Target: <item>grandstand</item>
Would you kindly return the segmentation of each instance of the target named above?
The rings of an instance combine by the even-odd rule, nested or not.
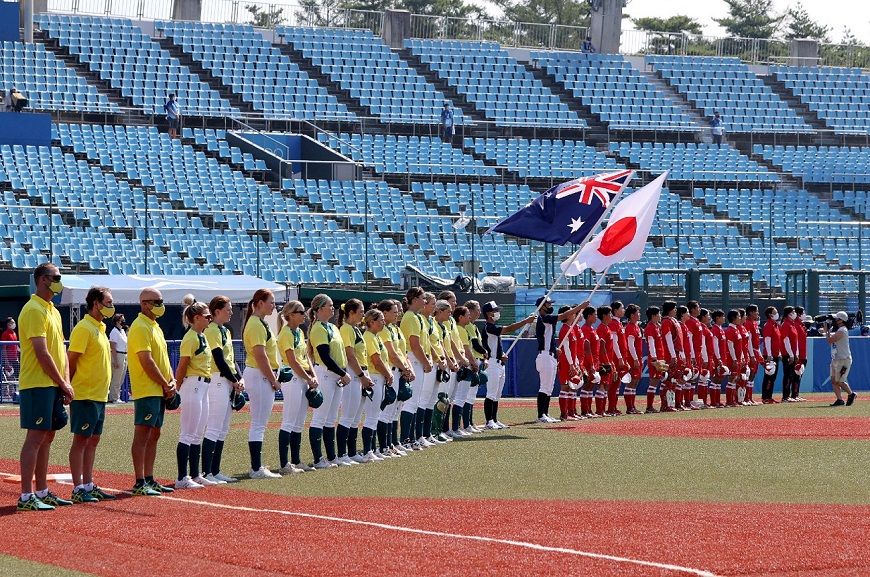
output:
[[[573,247],[559,248],[546,256],[539,244],[482,232],[557,182],[610,170],[635,168],[634,190],[665,169],[672,172],[643,262],[614,266],[607,280],[614,285],[637,286],[646,268],[753,268],[756,287],[782,292],[786,270],[814,267],[861,268],[869,245],[856,235],[855,221],[867,218],[870,157],[867,135],[870,77],[858,68],[751,66],[734,57],[580,54],[572,51],[507,48],[493,42],[408,37],[401,48],[390,48],[375,29],[281,27],[269,31],[238,23],[158,22],[49,13],[38,16],[36,44],[3,43],[0,82],[26,90],[33,109],[54,114],[52,146],[1,145],[0,184],[5,207],[0,214],[0,268],[28,268],[49,258],[64,270],[121,273],[255,274],[271,280],[320,285],[399,286],[405,263],[448,279],[475,269],[478,276],[509,275],[525,286],[547,284],[553,268]],[[356,164],[356,172],[338,179],[277,171],[261,149],[240,143],[240,132],[291,131]],[[170,139],[158,122],[167,93],[176,91],[189,122],[178,139]],[[438,138],[439,111],[445,101],[453,104],[458,135],[452,142]],[[726,143],[710,145],[707,121],[718,110],[726,122]],[[704,291],[722,290],[721,279],[704,279]],[[464,226],[454,226],[462,216],[473,219]]]

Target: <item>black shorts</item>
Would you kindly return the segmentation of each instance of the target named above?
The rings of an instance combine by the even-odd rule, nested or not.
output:
[[[173,119],[167,117],[168,127],[172,129],[177,129],[179,126],[179,119],[177,118]]]
[[[166,406],[164,398],[157,396],[150,396],[134,400],[134,424],[137,426],[147,426],[157,428],[161,428],[163,423]]]
[[[105,407],[106,403],[92,400],[73,400],[70,404],[70,426],[72,434],[88,437],[95,435],[100,436],[102,433],[105,416]]]

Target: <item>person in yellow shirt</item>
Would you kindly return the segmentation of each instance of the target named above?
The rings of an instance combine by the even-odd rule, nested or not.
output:
[[[378,304],[377,309],[383,313],[385,326],[379,336],[384,345],[387,355],[388,366],[391,367],[394,387],[398,388],[400,377],[411,383],[414,379],[414,375],[407,358],[404,337],[398,325],[400,305],[395,299],[385,299]],[[381,457],[391,458],[408,455],[400,446],[397,431],[396,420],[401,408],[402,402],[397,400],[383,408],[378,418],[377,433],[379,448],[376,454]]]
[[[207,395],[208,407],[208,415],[205,433],[202,443],[202,464],[206,479],[219,483],[232,483],[237,482],[236,478],[221,473],[221,462],[224,443],[229,430],[232,411],[230,394],[241,394],[244,389],[244,382],[235,362],[231,330],[224,325],[230,322],[233,314],[232,304],[229,298],[221,294],[212,298],[208,306],[213,321],[203,331],[212,354],[212,373]]]
[[[309,314],[309,341],[314,365],[314,369],[323,397],[323,404],[314,410],[309,430],[310,442],[315,461],[314,467],[320,469],[337,467],[335,443],[335,429],[344,389],[351,381],[351,376],[347,370],[348,363],[344,344],[338,327],[330,322],[334,315],[334,307],[332,299],[324,294],[318,294],[313,298]],[[321,451],[321,438],[326,455],[325,459]]]
[[[440,439],[440,431],[435,432],[432,427],[434,411],[443,377],[449,378],[447,361],[443,343],[443,336],[435,314],[437,302],[434,294],[428,292],[423,295],[425,301],[424,312],[428,326],[430,346],[430,354],[434,367],[430,377],[431,383],[425,389],[426,396],[421,400],[424,408],[424,421],[422,431],[422,439],[433,445],[444,444],[453,440],[445,437]],[[443,310],[441,316],[445,318],[450,314],[448,309],[445,314]]]
[[[384,313],[377,308],[365,312],[364,321],[366,330],[363,336],[365,342],[368,359],[367,364],[370,368],[373,385],[371,394],[364,398],[362,404],[362,412],[365,417],[362,434],[363,450],[361,459],[363,463],[384,460],[374,452],[375,434],[380,436],[381,447],[386,445],[386,427],[381,425],[380,419],[382,402],[384,398],[385,387],[393,387],[393,369],[389,360],[387,350],[379,335],[384,332],[385,322]]]
[[[203,332],[212,320],[212,315],[206,303],[194,301],[184,309],[183,317],[188,329],[180,343],[179,360],[175,373],[179,392],[183,392],[181,399],[180,429],[179,440],[176,450],[178,473],[175,484],[175,489],[195,489],[218,484],[205,478],[199,471],[202,437],[207,425],[209,408],[207,392],[210,384],[213,364],[212,354],[205,336]]]
[[[342,414],[336,433],[338,460],[338,465],[349,465],[363,462],[362,456],[357,454],[357,437],[359,423],[362,417],[363,403],[372,393],[373,382],[369,374],[367,346],[359,326],[363,319],[364,311],[363,303],[358,299],[350,299],[339,308],[338,324],[348,362],[348,369],[353,379],[343,392]]]
[[[301,462],[301,446],[302,432],[309,405],[306,395],[307,391],[318,387],[318,382],[313,370],[305,334],[301,326],[305,320],[305,308],[301,302],[294,300],[284,304],[281,315],[285,324],[279,333],[278,345],[284,364],[292,370],[293,376],[291,380],[281,384],[283,400],[282,420],[279,433],[279,460],[282,467],[278,470],[282,474],[294,474],[314,470]]]
[[[249,479],[280,478],[281,474],[270,471],[262,462],[262,448],[265,432],[275,399],[275,392],[281,388],[276,375],[279,365],[277,341],[265,320],[275,309],[274,293],[267,289],[258,289],[248,303],[243,338],[246,354],[245,368],[243,376],[250,403],[250,422],[248,438],[251,466]]]
[[[161,291],[154,288],[145,288],[140,293],[140,313],[131,325],[128,335],[128,366],[132,398],[134,402],[134,431],[131,453],[136,481],[132,491],[133,496],[151,496],[172,492],[172,488],[157,482],[152,475],[166,407],[166,401],[176,395],[176,381],[173,376],[164,335],[156,320],[166,313]]]
[[[57,430],[65,426],[66,411],[63,407],[74,399],[74,393],[70,381],[60,314],[50,300],[63,291],[61,276],[56,266],[46,263],[36,267],[32,276],[37,291],[24,306],[18,318],[19,336],[21,345],[20,358],[19,395],[20,428],[28,430],[20,454],[21,494],[17,506],[18,511],[52,510],[55,506],[71,505],[72,502],[56,496],[47,489],[47,471],[51,444]],[[34,475],[36,482],[36,493],[32,492]]]
[[[470,413],[467,402],[468,395],[473,395],[469,379],[458,381],[452,412],[452,429],[454,438],[471,436],[472,432],[469,427],[470,421]],[[452,315],[457,324],[458,330],[458,339],[464,354],[465,359],[468,364],[467,368],[474,372],[479,372],[479,364],[474,355],[471,344],[471,339],[468,327],[471,323],[472,316],[468,308],[460,305],[454,308]]]
[[[405,307],[406,311],[402,316],[400,327],[402,332],[408,343],[408,355],[412,369],[416,377],[412,384],[413,396],[403,404],[400,422],[401,443],[414,449],[420,449],[430,444],[423,445],[418,439],[422,436],[424,409],[420,407],[427,380],[426,374],[434,372],[429,353],[428,324],[422,313],[425,305],[424,292],[420,287],[413,287],[407,291],[405,298]],[[419,431],[420,435],[415,434]]]
[[[442,394],[451,400],[455,394],[456,380],[456,374],[459,368],[457,363],[453,344],[452,317],[453,306],[446,300],[438,299],[435,305],[435,312],[433,318],[435,322],[435,332],[440,343],[443,361],[442,378],[437,382],[436,399]],[[442,429],[433,432],[437,439],[445,442],[453,439],[449,434],[450,408],[442,417]]]
[[[464,303],[469,312],[470,316],[470,322],[466,325],[466,329],[469,335],[470,344],[474,358],[478,364],[479,371],[485,371],[487,367],[487,352],[483,345],[483,341],[479,329],[476,324],[481,315],[481,307],[479,302],[475,300],[469,300]],[[473,421],[473,408],[477,393],[477,388],[471,387],[468,395],[465,400],[465,405],[463,409],[468,415],[468,423],[465,429],[471,433],[481,433],[483,429],[476,427]]]
[[[102,433],[112,374],[110,344],[103,321],[113,317],[115,310],[111,293],[106,287],[91,287],[86,296],[87,315],[73,328],[70,337],[68,355],[71,383],[77,396],[70,404],[70,423],[73,439],[69,454],[70,467],[74,487],[71,500],[76,503],[94,502],[116,498],[93,483],[93,471],[96,449]]]

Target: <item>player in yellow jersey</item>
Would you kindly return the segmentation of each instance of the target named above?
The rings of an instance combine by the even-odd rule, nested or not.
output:
[[[392,370],[394,388],[398,391],[400,381],[403,377],[409,383],[414,380],[414,374],[407,357],[405,346],[406,342],[398,324],[399,320],[400,303],[392,299],[387,299],[380,302],[377,307],[383,314],[385,327],[379,335],[387,353],[388,365]],[[378,443],[380,448],[375,452],[380,456],[390,458],[407,454],[399,445],[398,433],[395,421],[400,412],[402,402],[397,400],[383,408],[378,419],[377,432]]]
[[[207,391],[211,382],[212,366],[212,354],[203,332],[212,320],[212,316],[206,303],[194,301],[186,307],[183,313],[185,324],[189,327],[180,344],[179,360],[175,373],[176,380],[179,384],[178,389],[182,393],[180,411],[180,433],[176,451],[178,473],[175,484],[175,489],[196,489],[217,484],[204,478],[200,473],[200,460],[202,435],[206,427],[209,409]]]
[[[250,422],[248,440],[251,465],[249,476],[252,480],[281,477],[262,464],[262,446],[265,432],[275,399],[275,393],[280,387],[276,374],[279,367],[278,347],[276,339],[265,320],[275,309],[274,294],[269,289],[258,289],[248,303],[243,338],[246,354],[245,368],[243,376],[250,403]]]
[[[284,364],[291,369],[293,376],[290,381],[282,383],[283,403],[282,420],[279,433],[279,460],[281,464],[280,474],[295,474],[313,470],[314,469],[302,463],[300,455],[302,432],[309,405],[306,395],[307,391],[318,387],[318,382],[313,370],[308,345],[302,326],[305,320],[305,309],[301,302],[294,300],[285,304],[282,310],[281,316],[285,324],[279,333],[278,344]]]
[[[420,449],[431,444],[422,445],[418,440],[422,437],[423,421],[425,408],[421,406],[429,372],[434,378],[434,370],[429,353],[429,326],[423,314],[425,303],[423,290],[418,287],[413,287],[407,291],[405,298],[405,312],[402,316],[400,328],[408,343],[408,358],[416,379],[412,382],[413,396],[402,405],[400,423],[401,443],[407,447]]]
[[[86,296],[87,315],[71,331],[68,356],[72,386],[76,392],[76,398],[70,404],[70,425],[73,437],[69,458],[74,487],[71,500],[80,503],[114,499],[114,495],[108,494],[93,483],[93,472],[96,450],[102,433],[111,380],[111,349],[104,321],[115,314],[112,295],[106,287],[91,287]]]
[[[466,325],[466,329],[469,335],[471,350],[481,372],[487,370],[487,352],[484,346],[480,331],[476,324],[481,315],[481,307],[478,301],[474,300],[470,300],[465,303],[470,315],[470,322]],[[473,414],[473,408],[477,393],[477,388],[473,386],[469,389],[469,394],[465,400],[465,405],[463,409],[468,415],[468,423],[466,427],[466,431],[472,433],[478,433],[484,431],[474,425]]]
[[[208,417],[202,445],[202,458],[203,472],[208,480],[219,483],[232,483],[237,482],[236,478],[222,474],[220,470],[224,443],[229,430],[232,408],[230,397],[232,393],[239,394],[244,390],[244,383],[236,365],[231,330],[224,325],[230,322],[233,314],[232,304],[229,298],[221,294],[212,298],[208,306],[213,319],[203,332],[212,353],[213,361],[211,379],[208,389]]]
[[[345,348],[339,329],[331,321],[334,315],[334,306],[331,298],[324,294],[318,294],[313,298],[309,312],[309,339],[314,365],[314,369],[323,397],[323,404],[314,410],[309,430],[310,443],[315,462],[314,467],[320,469],[336,467],[335,428],[345,386],[349,384],[352,378],[347,369],[348,363]],[[321,452],[321,438],[326,455],[325,459]]]
[[[342,414],[336,433],[338,460],[339,465],[349,465],[363,462],[362,456],[357,454],[357,439],[359,422],[362,416],[363,403],[372,393],[373,382],[369,374],[367,346],[359,325],[363,321],[364,310],[363,303],[357,299],[350,299],[341,306],[338,317],[338,323],[348,362],[348,369],[352,377],[351,383],[346,387],[343,395]]]
[[[366,312],[364,318],[366,330],[363,335],[368,358],[367,362],[373,384],[371,394],[364,398],[362,404],[362,414],[365,418],[362,434],[363,450],[360,462],[364,463],[383,460],[383,458],[375,453],[375,435],[382,435],[380,441],[382,445],[386,445],[386,429],[380,426],[379,418],[382,410],[382,406],[386,407],[393,403],[386,403],[385,390],[388,386],[395,396],[392,367],[388,355],[387,350],[380,336],[385,330],[385,320],[383,312],[375,308]]]
[[[447,300],[437,300],[435,304],[435,311],[432,318],[434,326],[435,340],[438,344],[438,353],[441,358],[441,366],[440,377],[437,381],[435,390],[436,402],[440,396],[450,399],[454,393],[456,382],[456,373],[458,369],[453,348],[450,320],[452,320],[452,307]],[[450,409],[448,405],[446,412],[441,416],[441,427],[432,431],[435,441],[448,442],[453,440],[446,434],[448,430]]]

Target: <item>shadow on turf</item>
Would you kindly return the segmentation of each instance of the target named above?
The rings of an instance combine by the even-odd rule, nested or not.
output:
[[[476,435],[472,437],[463,439],[459,442],[464,444],[470,442],[486,441],[501,440],[527,440],[527,437],[511,434],[505,434],[507,435],[489,436],[482,436]]]

